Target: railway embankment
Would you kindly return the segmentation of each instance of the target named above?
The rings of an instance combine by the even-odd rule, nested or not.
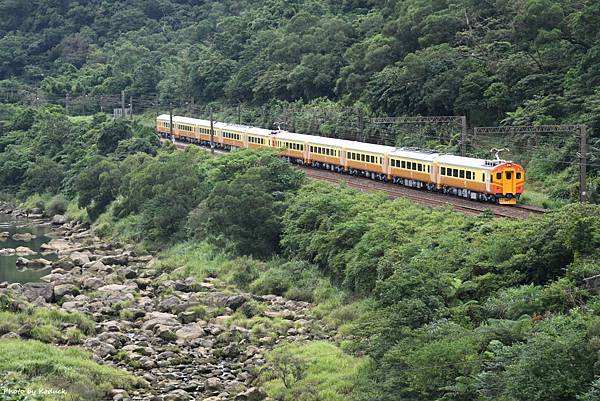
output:
[[[78,336],[68,335],[78,328],[77,322],[66,319],[58,328],[60,332],[42,339],[51,344],[66,346],[76,345],[90,351],[95,362],[129,372],[140,380],[135,388],[113,388],[106,399],[119,400],[262,400],[267,394],[256,385],[256,378],[265,369],[266,353],[279,343],[328,339],[310,316],[311,304],[272,295],[258,296],[236,290],[215,278],[200,280],[192,278],[174,279],[170,272],[157,268],[157,255],[136,253],[131,246],[102,241],[85,225],[66,222],[57,217],[51,225],[51,241],[43,245],[43,252],[57,256],[51,264],[51,271],[38,282],[23,283],[0,283],[0,295],[22,313],[38,308],[66,316],[83,316],[93,322],[85,334]],[[2,338],[22,339],[37,338],[25,327],[3,327]],[[243,318],[260,316],[263,326],[265,321],[277,322],[266,331],[247,325]]]

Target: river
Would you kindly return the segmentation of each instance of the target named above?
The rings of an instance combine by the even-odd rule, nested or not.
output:
[[[45,235],[51,231],[49,225],[42,225],[34,224],[25,219],[18,219],[11,215],[2,214],[0,217],[0,232],[7,232],[11,235],[5,240],[0,240],[0,249],[13,248],[21,246],[27,247],[38,253],[38,254],[25,257],[29,259],[33,259],[42,257],[49,260],[57,259],[55,255],[46,256],[39,254],[41,245],[49,241],[51,239]],[[16,261],[19,256],[13,255],[0,256],[0,283],[6,281],[10,283],[17,283],[36,282],[49,273],[50,268],[40,269],[21,269],[16,267]],[[36,237],[29,241],[19,241],[12,238],[15,233],[31,233]]]

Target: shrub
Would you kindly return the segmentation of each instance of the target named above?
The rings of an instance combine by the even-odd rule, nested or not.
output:
[[[46,214],[49,216],[53,216],[58,214],[63,216],[67,210],[69,203],[65,197],[61,195],[56,195],[50,200],[46,206]]]

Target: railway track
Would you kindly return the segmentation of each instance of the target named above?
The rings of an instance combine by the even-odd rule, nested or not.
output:
[[[546,213],[546,209],[524,205],[517,205],[511,206],[482,203],[449,195],[410,188],[383,182],[370,180],[362,177],[353,176],[295,165],[305,172],[308,177],[337,184],[344,183],[350,187],[367,192],[384,192],[392,198],[405,198],[424,205],[435,207],[449,207],[461,213],[473,216],[491,212],[494,216],[513,218],[526,218]],[[175,141],[175,146],[179,149],[185,149],[189,144]],[[220,151],[215,151],[219,153],[227,153]],[[200,148],[210,150],[204,147]]]

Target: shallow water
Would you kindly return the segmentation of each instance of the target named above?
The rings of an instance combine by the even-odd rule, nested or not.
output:
[[[50,227],[46,225],[35,225],[25,219],[16,219],[11,215],[0,215],[0,232],[10,232],[10,237],[4,241],[0,241],[0,249],[11,248],[22,246],[28,247],[39,254],[27,256],[24,257],[31,259],[43,258],[49,260],[56,260],[56,255],[39,255],[41,245],[48,242],[51,239],[44,235],[50,232]],[[40,269],[27,269],[19,271],[16,266],[16,261],[19,256],[13,255],[0,256],[0,282],[8,281],[10,283],[15,283],[38,282],[40,278],[50,273],[50,268]],[[27,232],[37,236],[30,241],[17,241],[12,239],[12,235],[16,233],[25,233]]]

